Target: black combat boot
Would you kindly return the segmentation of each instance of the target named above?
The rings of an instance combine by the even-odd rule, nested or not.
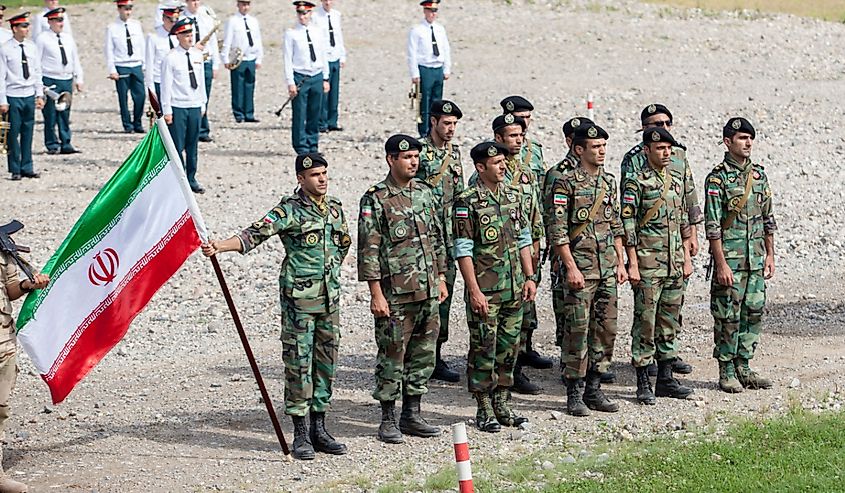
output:
[[[678,374],[691,374],[694,368],[688,363],[684,361],[679,357],[676,357],[672,364],[672,372]]]
[[[313,447],[315,451],[335,455],[345,455],[347,452],[347,447],[343,444],[335,440],[333,436],[329,434],[325,427],[325,412],[316,412],[312,411],[310,415],[311,419],[310,436]]]
[[[652,363],[647,366],[647,370],[648,376],[652,377],[656,377],[658,372],[657,364],[656,361],[652,361]]]
[[[648,375],[648,371],[647,367],[637,367],[636,370],[637,385],[636,398],[639,403],[647,405],[656,405],[656,398],[653,391],[650,379]]]
[[[315,452],[309,435],[308,425],[304,416],[292,416],[292,420],[294,425],[294,437],[292,453],[293,457],[300,460],[313,460],[315,456]]]
[[[380,401],[382,413],[380,426],[378,432],[378,439],[386,443],[395,444],[405,443],[401,432],[397,426],[394,413],[395,409],[395,401]]]
[[[532,339],[533,337],[533,330],[527,332],[526,346],[525,351],[520,353],[518,357],[518,364],[521,366],[526,366],[538,369],[549,369],[553,367],[553,359],[540,355],[533,347]]]
[[[606,371],[608,372],[601,373],[600,382],[603,383],[611,384],[616,382],[616,373],[611,370]]]
[[[694,392],[692,388],[683,386],[678,380],[673,377],[672,372],[672,360],[658,361],[658,372],[655,389],[655,393],[657,397],[669,397],[681,399],[685,399]]]
[[[492,394],[492,406],[497,420],[501,425],[517,427],[523,423],[528,422],[528,418],[517,415],[510,406],[511,396],[510,390],[506,387],[497,387]]]
[[[601,373],[595,370],[589,370],[587,373],[585,389],[583,397],[583,401],[590,409],[603,412],[614,413],[618,411],[618,405],[607,398],[601,389]]]
[[[582,400],[582,386],[581,388],[582,379],[569,379],[565,378],[564,381],[566,385],[567,393],[567,410],[570,415],[581,417],[588,416],[591,414],[588,408]]]
[[[512,390],[517,393],[531,395],[536,395],[540,394],[542,390],[541,387],[531,382],[527,375],[523,373],[521,365],[517,364],[514,368],[513,377],[513,385]]]
[[[402,411],[399,424],[399,428],[403,434],[426,438],[439,436],[441,433],[441,429],[430,425],[420,416],[420,409],[421,395],[409,395],[405,394],[403,397]]]
[[[489,394],[485,391],[472,392],[477,402],[476,426],[477,426],[479,430],[490,433],[496,433],[501,431],[501,425],[497,420],[491,404],[491,399]]]
[[[431,376],[431,379],[454,383],[459,382],[460,378],[459,374],[451,369],[441,357],[441,347],[442,343],[438,342],[436,348],[436,361],[434,370]]]

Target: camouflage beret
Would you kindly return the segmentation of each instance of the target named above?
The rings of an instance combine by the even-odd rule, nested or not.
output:
[[[583,125],[593,125],[594,123],[591,119],[584,117],[575,117],[563,123],[563,132],[565,137],[571,137],[575,130],[579,127]]]
[[[388,138],[385,144],[385,151],[387,155],[396,154],[413,149],[418,151],[422,149],[422,144],[416,139],[410,136],[403,134],[397,134]]]
[[[485,163],[488,158],[497,156],[498,155],[504,155],[506,158],[510,153],[507,147],[499,143],[490,141],[486,141],[476,145],[471,149],[470,154],[473,163]]]
[[[732,137],[737,133],[745,133],[750,134],[752,139],[756,139],[756,132],[753,126],[747,119],[740,117],[736,117],[728,120],[723,129],[723,137]]]
[[[299,174],[309,169],[317,167],[328,167],[328,164],[324,157],[319,153],[307,153],[296,156],[295,167],[296,173]]]

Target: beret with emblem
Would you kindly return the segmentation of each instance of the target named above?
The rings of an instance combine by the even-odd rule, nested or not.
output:
[[[494,132],[495,132],[502,128],[512,125],[520,125],[524,131],[526,128],[525,120],[521,117],[512,115],[511,113],[506,113],[495,118],[492,124],[492,128]]]
[[[609,137],[608,133],[602,128],[595,124],[591,124],[587,125],[581,125],[573,132],[573,140],[578,141],[582,141],[590,139],[608,139]]]
[[[667,116],[671,121],[673,117],[671,113],[665,105],[659,104],[650,104],[642,110],[641,115],[641,122],[644,122],[648,118],[657,114],[663,114]]]
[[[328,167],[328,164],[322,154],[314,152],[316,153],[308,153],[299,155],[296,157],[295,166],[296,173],[299,174],[309,169],[317,167]]]
[[[571,137],[575,130],[579,127],[583,125],[593,125],[594,123],[591,119],[584,117],[575,117],[566,121],[563,125],[563,132],[565,137]]]
[[[723,137],[731,138],[737,133],[745,133],[750,134],[752,139],[756,139],[756,132],[753,126],[747,119],[740,117],[736,117],[729,119],[723,129]]]
[[[416,139],[410,136],[403,134],[396,134],[387,139],[385,146],[386,154],[390,155],[410,150],[416,150],[418,151],[422,149],[422,144]]]
[[[528,100],[521,96],[517,95],[505,97],[500,103],[501,107],[505,113],[528,111],[533,111],[534,109],[533,105]]]
[[[647,145],[653,143],[665,142],[669,143],[673,146],[679,146],[678,142],[673,137],[669,132],[669,131],[662,127],[653,127],[655,128],[650,128],[644,131],[644,137],[643,142]]]
[[[503,155],[506,157],[510,154],[507,147],[499,143],[490,141],[486,141],[476,145],[471,149],[470,154],[471,158],[474,163],[482,163],[486,162],[486,159],[499,155]]]
[[[434,100],[430,106],[430,115],[437,116],[455,116],[459,119],[461,119],[463,115],[461,110],[454,102],[447,100]]]

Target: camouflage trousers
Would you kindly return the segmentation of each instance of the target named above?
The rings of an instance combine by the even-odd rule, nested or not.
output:
[[[455,280],[456,280],[456,265],[455,260],[451,258],[447,258],[446,285],[447,283],[448,296],[439,305],[440,328],[437,340],[437,344],[442,344],[449,340],[449,322],[450,312],[453,296]]]
[[[561,287],[557,287],[552,290],[552,303],[555,320],[555,342],[558,347],[563,347],[565,338],[567,334],[566,327],[565,302],[565,290]]]
[[[435,352],[440,322],[437,298],[431,298],[422,301],[400,304],[390,304],[390,317],[375,318],[375,337],[378,349],[375,377],[376,385],[372,395],[376,400],[383,401],[398,400],[403,394],[412,395],[422,395],[428,392],[427,384],[435,366]]]
[[[3,436],[6,422],[10,415],[10,409],[9,402],[12,391],[15,385],[18,372],[16,360],[16,351],[14,341],[11,341],[11,347],[7,347],[7,344],[0,345],[0,351],[4,351],[0,356],[0,440]],[[0,455],[0,463],[2,463],[2,455]]]
[[[566,363],[563,369],[563,376],[568,379],[585,378],[588,365],[603,373],[609,370],[611,362],[617,330],[617,285],[615,276],[600,280],[586,280],[584,289],[577,290],[565,288],[564,305],[565,322],[568,330],[564,336],[561,351],[561,361]]]
[[[532,301],[530,302],[523,302],[523,318],[521,328],[520,353],[524,353],[527,349],[527,342],[531,333],[538,327],[538,319],[536,307],[536,303]],[[535,272],[540,273],[540,266],[535,266]],[[541,285],[538,278],[537,286]]]
[[[499,387],[511,387],[513,383],[513,372],[520,344],[523,310],[523,302],[519,298],[512,301],[488,304],[489,310],[488,317],[483,319],[472,311],[471,306],[467,302],[467,320],[469,332],[469,349],[467,361],[467,379],[469,392],[487,392]]]
[[[305,313],[282,301],[282,331],[283,359],[285,366],[285,414],[293,416],[306,416],[309,411],[324,412],[329,408],[332,394],[332,384],[335,376],[340,335],[339,310],[332,313]]]
[[[682,276],[674,277],[644,277],[634,289],[634,317],[631,331],[632,341],[631,345],[632,365],[637,368],[647,366],[656,359],[660,361],[673,359],[677,356],[676,335],[678,330],[684,290],[684,281]]]
[[[720,361],[730,361],[736,358],[752,359],[759,342],[762,326],[762,316],[766,298],[764,274],[762,270],[748,271],[733,271],[734,283],[731,287],[719,285],[714,279],[711,284],[711,313],[714,319],[714,357]]]

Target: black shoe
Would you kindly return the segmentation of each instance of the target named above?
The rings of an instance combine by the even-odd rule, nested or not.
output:
[[[294,439],[292,449],[291,451],[294,458],[301,460],[313,460],[315,456],[315,452],[312,444],[305,416],[291,416],[294,424]]]
[[[13,181],[20,181],[21,179],[21,175],[19,174],[12,174],[10,179]]]
[[[636,373],[637,385],[636,398],[639,403],[647,405],[655,405],[656,401],[646,367],[636,367]]]
[[[485,391],[477,391],[472,393],[477,402],[476,425],[479,430],[489,433],[497,433],[501,431],[501,426],[496,417],[492,407],[490,395]]]
[[[530,367],[537,369],[549,369],[553,367],[553,359],[542,356],[537,351],[530,347],[526,352],[519,354],[518,359],[520,365]]]
[[[381,401],[380,403],[382,412],[381,421],[378,431],[378,439],[386,443],[393,444],[399,444],[404,443],[404,441],[402,433],[397,426],[394,413],[395,409],[395,401]]]
[[[405,394],[403,397],[403,404],[399,424],[399,428],[402,434],[426,438],[439,436],[441,433],[441,429],[430,425],[420,416],[420,409],[421,395],[409,395]]]
[[[678,380],[673,377],[672,372],[672,361],[660,361],[658,364],[658,373],[655,388],[655,395],[658,397],[668,397],[680,399],[685,399],[689,396],[694,393],[693,389],[682,385]]]
[[[134,133],[139,134],[144,134],[145,132],[146,131],[142,128],[135,128],[133,131]]]
[[[60,153],[61,151],[60,149],[56,148],[54,149],[47,149],[47,154],[52,155],[56,155]]]
[[[608,372],[601,373],[600,379],[601,383],[605,384],[603,383],[611,384],[616,382],[616,373],[612,371],[608,371]]]
[[[345,455],[347,452],[347,447],[343,444],[339,442],[332,437],[325,428],[325,412],[312,412],[310,416],[311,418],[310,437],[314,450],[317,452],[327,453],[333,455]]]
[[[322,133],[328,133],[329,131],[329,129],[327,128],[323,128],[319,129],[319,132]]]
[[[27,178],[36,179],[40,178],[40,174],[35,172],[31,173],[23,173],[20,175],[24,178]]]
[[[431,379],[443,381],[445,382],[456,383],[460,381],[460,377],[458,373],[450,369],[448,365],[442,359],[438,358],[433,372],[431,376]]]
[[[259,123],[260,121],[259,119],[253,118],[247,118],[243,120],[248,123]]]
[[[72,147],[68,148],[64,148],[60,150],[60,154],[72,154],[81,153],[81,151]]]
[[[679,374],[691,374],[694,368],[688,363],[684,361],[679,357],[676,357],[672,364],[672,372]]]
[[[197,185],[191,185],[191,189],[194,193],[199,194],[204,194],[205,192],[206,191],[204,187],[199,184],[195,184]]]
[[[241,123],[245,120],[241,118],[241,119],[236,118],[236,120],[235,118],[236,123]]]
[[[517,366],[514,370],[512,391],[522,394],[533,395],[537,395],[541,393],[542,389],[541,387],[531,382],[529,378],[522,371],[521,367]]]
[[[124,127],[123,132],[129,134],[133,133],[133,129],[131,128],[125,128]]]
[[[328,131],[332,132],[339,131],[343,131],[343,127],[338,125],[339,126],[330,127],[329,126]]]
[[[200,142],[209,143],[213,142],[214,141],[212,137],[208,136],[203,136],[198,139]]]

